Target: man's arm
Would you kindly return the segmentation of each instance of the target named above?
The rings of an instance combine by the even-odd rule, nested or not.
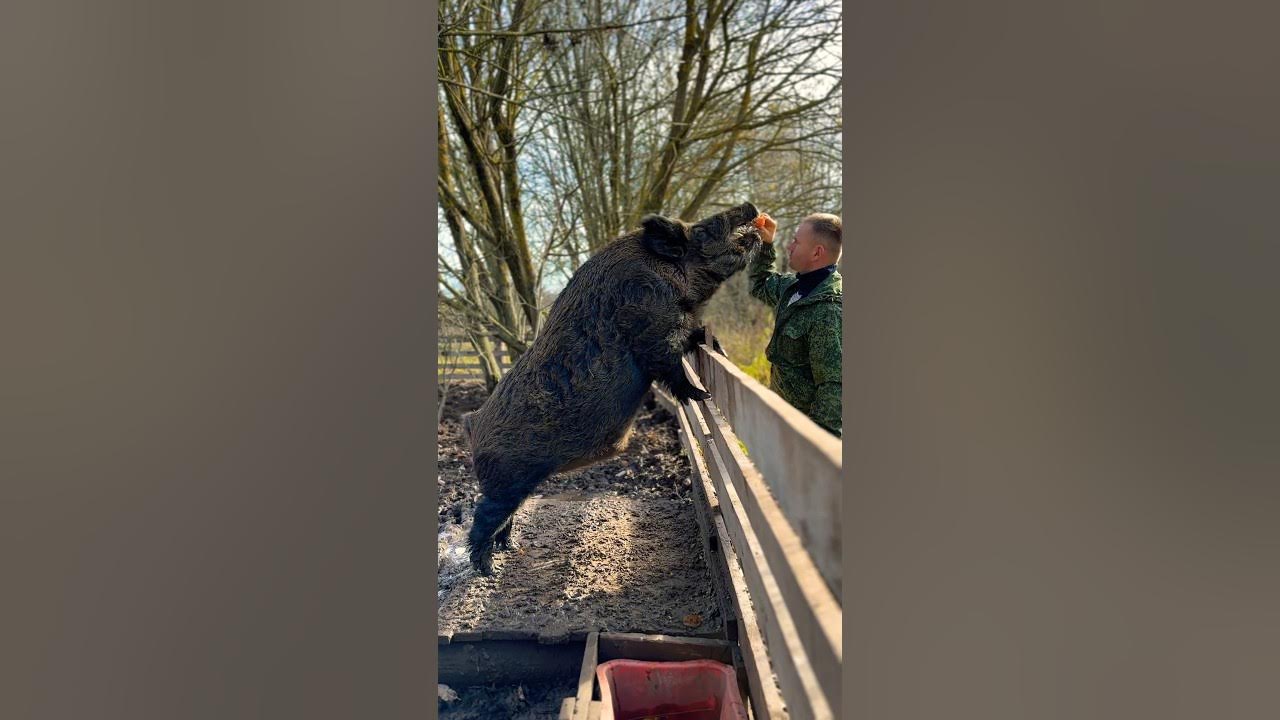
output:
[[[841,374],[842,364],[842,314],[840,306],[831,303],[809,328],[808,339],[809,361],[815,384],[815,393],[809,416],[817,423],[842,438],[842,378]]]
[[[788,279],[772,271],[777,257],[772,243],[763,243],[756,252],[749,266],[748,273],[751,295],[772,307],[777,305],[782,289]]]

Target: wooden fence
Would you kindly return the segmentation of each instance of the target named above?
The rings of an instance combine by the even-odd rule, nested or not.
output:
[[[842,493],[842,443],[704,344],[685,358],[686,371],[714,395],[711,399],[677,405],[661,391],[659,397],[678,419],[682,443],[693,467],[693,486],[705,552],[722,591],[731,598],[737,637],[747,668],[753,713],[758,718],[841,718],[842,627],[840,514]]]
[[[446,335],[439,338],[437,365],[438,364],[438,379],[465,380],[483,380],[483,375],[479,354],[464,335]],[[504,372],[512,366],[511,354],[503,344],[497,342],[495,351],[500,369]]]

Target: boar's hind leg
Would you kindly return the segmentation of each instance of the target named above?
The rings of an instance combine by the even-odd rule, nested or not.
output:
[[[479,572],[484,575],[492,575],[492,555],[497,545],[505,545],[505,540],[509,539],[511,519],[527,495],[515,493],[504,494],[495,497],[486,495],[477,507],[468,540],[471,564]]]
[[[492,575],[492,555],[496,544],[505,545],[509,542],[511,520],[515,512],[540,482],[550,474],[550,468],[543,465],[530,465],[513,460],[495,461],[483,456],[476,459],[475,468],[484,497],[477,506],[468,539],[471,563],[476,570],[485,575]]]
[[[509,518],[500,528],[494,536],[494,548],[501,551],[505,551],[514,550],[515,548],[510,538],[513,523],[511,518]]]

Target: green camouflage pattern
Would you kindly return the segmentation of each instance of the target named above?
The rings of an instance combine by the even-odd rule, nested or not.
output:
[[[842,380],[842,278],[837,270],[805,297],[788,306],[787,299],[794,293],[791,289],[797,281],[795,274],[779,274],[774,271],[776,252],[772,244],[765,244],[756,252],[748,271],[752,296],[774,307],[775,328],[765,354],[771,365],[769,387],[789,403],[837,436],[842,436],[841,408]]]

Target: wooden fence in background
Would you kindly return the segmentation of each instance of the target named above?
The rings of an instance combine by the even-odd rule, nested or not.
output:
[[[464,335],[446,335],[439,338],[438,353],[438,378],[442,380],[483,380],[483,375],[479,354]],[[509,352],[503,344],[496,343],[496,354],[500,368],[504,372],[513,365]]]

